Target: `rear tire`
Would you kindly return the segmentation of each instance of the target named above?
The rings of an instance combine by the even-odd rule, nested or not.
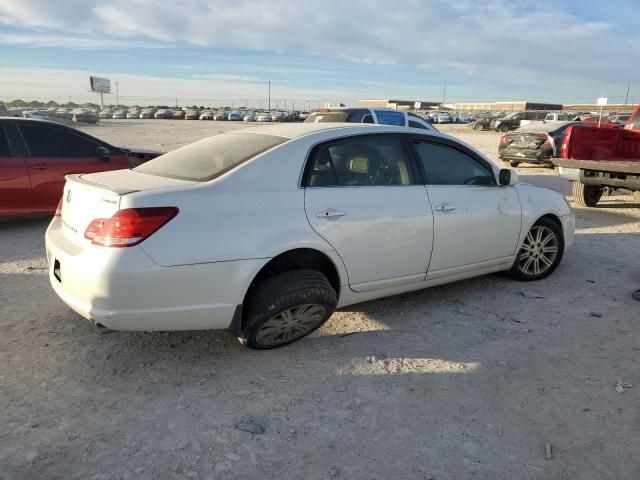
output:
[[[515,168],[519,166],[520,162],[515,161],[511,161],[510,164],[511,167]]]
[[[504,123],[499,126],[499,130],[502,132],[508,132],[510,129],[508,124]]]
[[[473,126],[473,129],[477,131],[479,130],[483,130],[483,126],[481,124],[477,123]]]
[[[240,341],[249,348],[262,350],[281,347],[299,339],[314,331],[327,321],[334,311],[337,304],[337,294],[324,274],[314,270],[296,270],[283,273],[267,279],[260,283],[250,295],[245,306],[247,313],[246,321],[247,327],[243,330]]]
[[[515,261],[510,271],[511,276],[522,281],[533,281],[542,279],[547,277],[556,269],[562,258],[564,250],[563,228],[549,218],[543,217],[538,220],[531,228],[526,237]]]
[[[603,195],[604,189],[605,188],[593,185],[586,185],[580,182],[574,181],[573,184],[573,191],[574,203],[579,206],[586,207],[595,207]]]

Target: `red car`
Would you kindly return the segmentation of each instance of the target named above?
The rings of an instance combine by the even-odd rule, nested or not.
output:
[[[8,217],[54,213],[62,194],[66,175],[74,173],[87,173],[130,168],[161,154],[156,152],[118,148],[68,126],[49,121],[13,118],[0,118],[0,217]]]

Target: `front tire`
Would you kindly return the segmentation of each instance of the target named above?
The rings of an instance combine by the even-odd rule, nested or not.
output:
[[[246,326],[239,341],[249,348],[262,350],[277,348],[293,342],[311,333],[327,321],[334,311],[337,304],[337,294],[324,274],[314,270],[296,270],[283,273],[267,279],[257,285],[251,293],[245,306],[247,310]]]
[[[510,164],[511,167],[515,168],[519,166],[520,162],[515,161],[511,161]]]
[[[604,189],[605,188],[594,185],[586,185],[580,182],[573,181],[573,191],[574,203],[579,206],[586,207],[595,207],[603,195]]]
[[[508,124],[504,123],[499,126],[499,131],[503,132],[508,132],[510,129]]]
[[[564,241],[562,228],[556,222],[543,216],[531,228],[526,237],[510,272],[514,278],[524,281],[533,281],[542,279],[547,277],[556,269],[562,258],[564,250]]]

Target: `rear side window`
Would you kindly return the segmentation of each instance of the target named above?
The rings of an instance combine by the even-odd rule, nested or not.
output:
[[[426,142],[414,141],[416,152],[425,174],[425,183],[429,185],[495,185],[495,179],[492,171],[467,154],[450,146]]]
[[[405,148],[403,138],[393,135],[367,135],[351,137],[317,147],[312,154],[310,167],[308,171],[306,186],[312,187],[408,185],[415,183],[410,161]]]
[[[201,140],[151,160],[135,168],[135,171],[159,176],[200,182],[210,180],[234,168],[240,164],[286,141],[286,138],[271,135],[239,133],[223,133]]]
[[[29,151],[31,157],[90,157],[95,154],[96,148],[99,144],[83,136],[57,128],[34,124],[19,125],[20,131]]]
[[[428,129],[427,128],[427,127],[420,123],[412,120],[409,120],[408,122],[408,126],[414,128]]]
[[[6,157],[11,156],[11,150],[8,141],[6,133],[2,124],[0,124],[0,157]]]

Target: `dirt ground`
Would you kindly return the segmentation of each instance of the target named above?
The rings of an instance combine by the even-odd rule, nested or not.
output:
[[[283,349],[266,352],[248,351],[225,331],[170,333],[103,333],[68,309],[48,286],[43,238],[47,219],[0,222],[0,479],[325,479],[616,479],[640,479],[640,305],[630,294],[640,287],[640,205],[629,196],[618,195],[605,198],[598,209],[576,209],[578,237],[557,271],[546,280],[528,284],[493,275],[344,308],[314,335]],[[114,144],[169,150],[227,128],[243,127],[223,122],[147,121],[104,121],[85,130]],[[454,126],[445,129],[494,157],[499,134]],[[547,185],[567,193],[568,184],[546,169],[520,167],[522,180]],[[250,420],[265,430],[260,435],[238,430],[237,422]]]

